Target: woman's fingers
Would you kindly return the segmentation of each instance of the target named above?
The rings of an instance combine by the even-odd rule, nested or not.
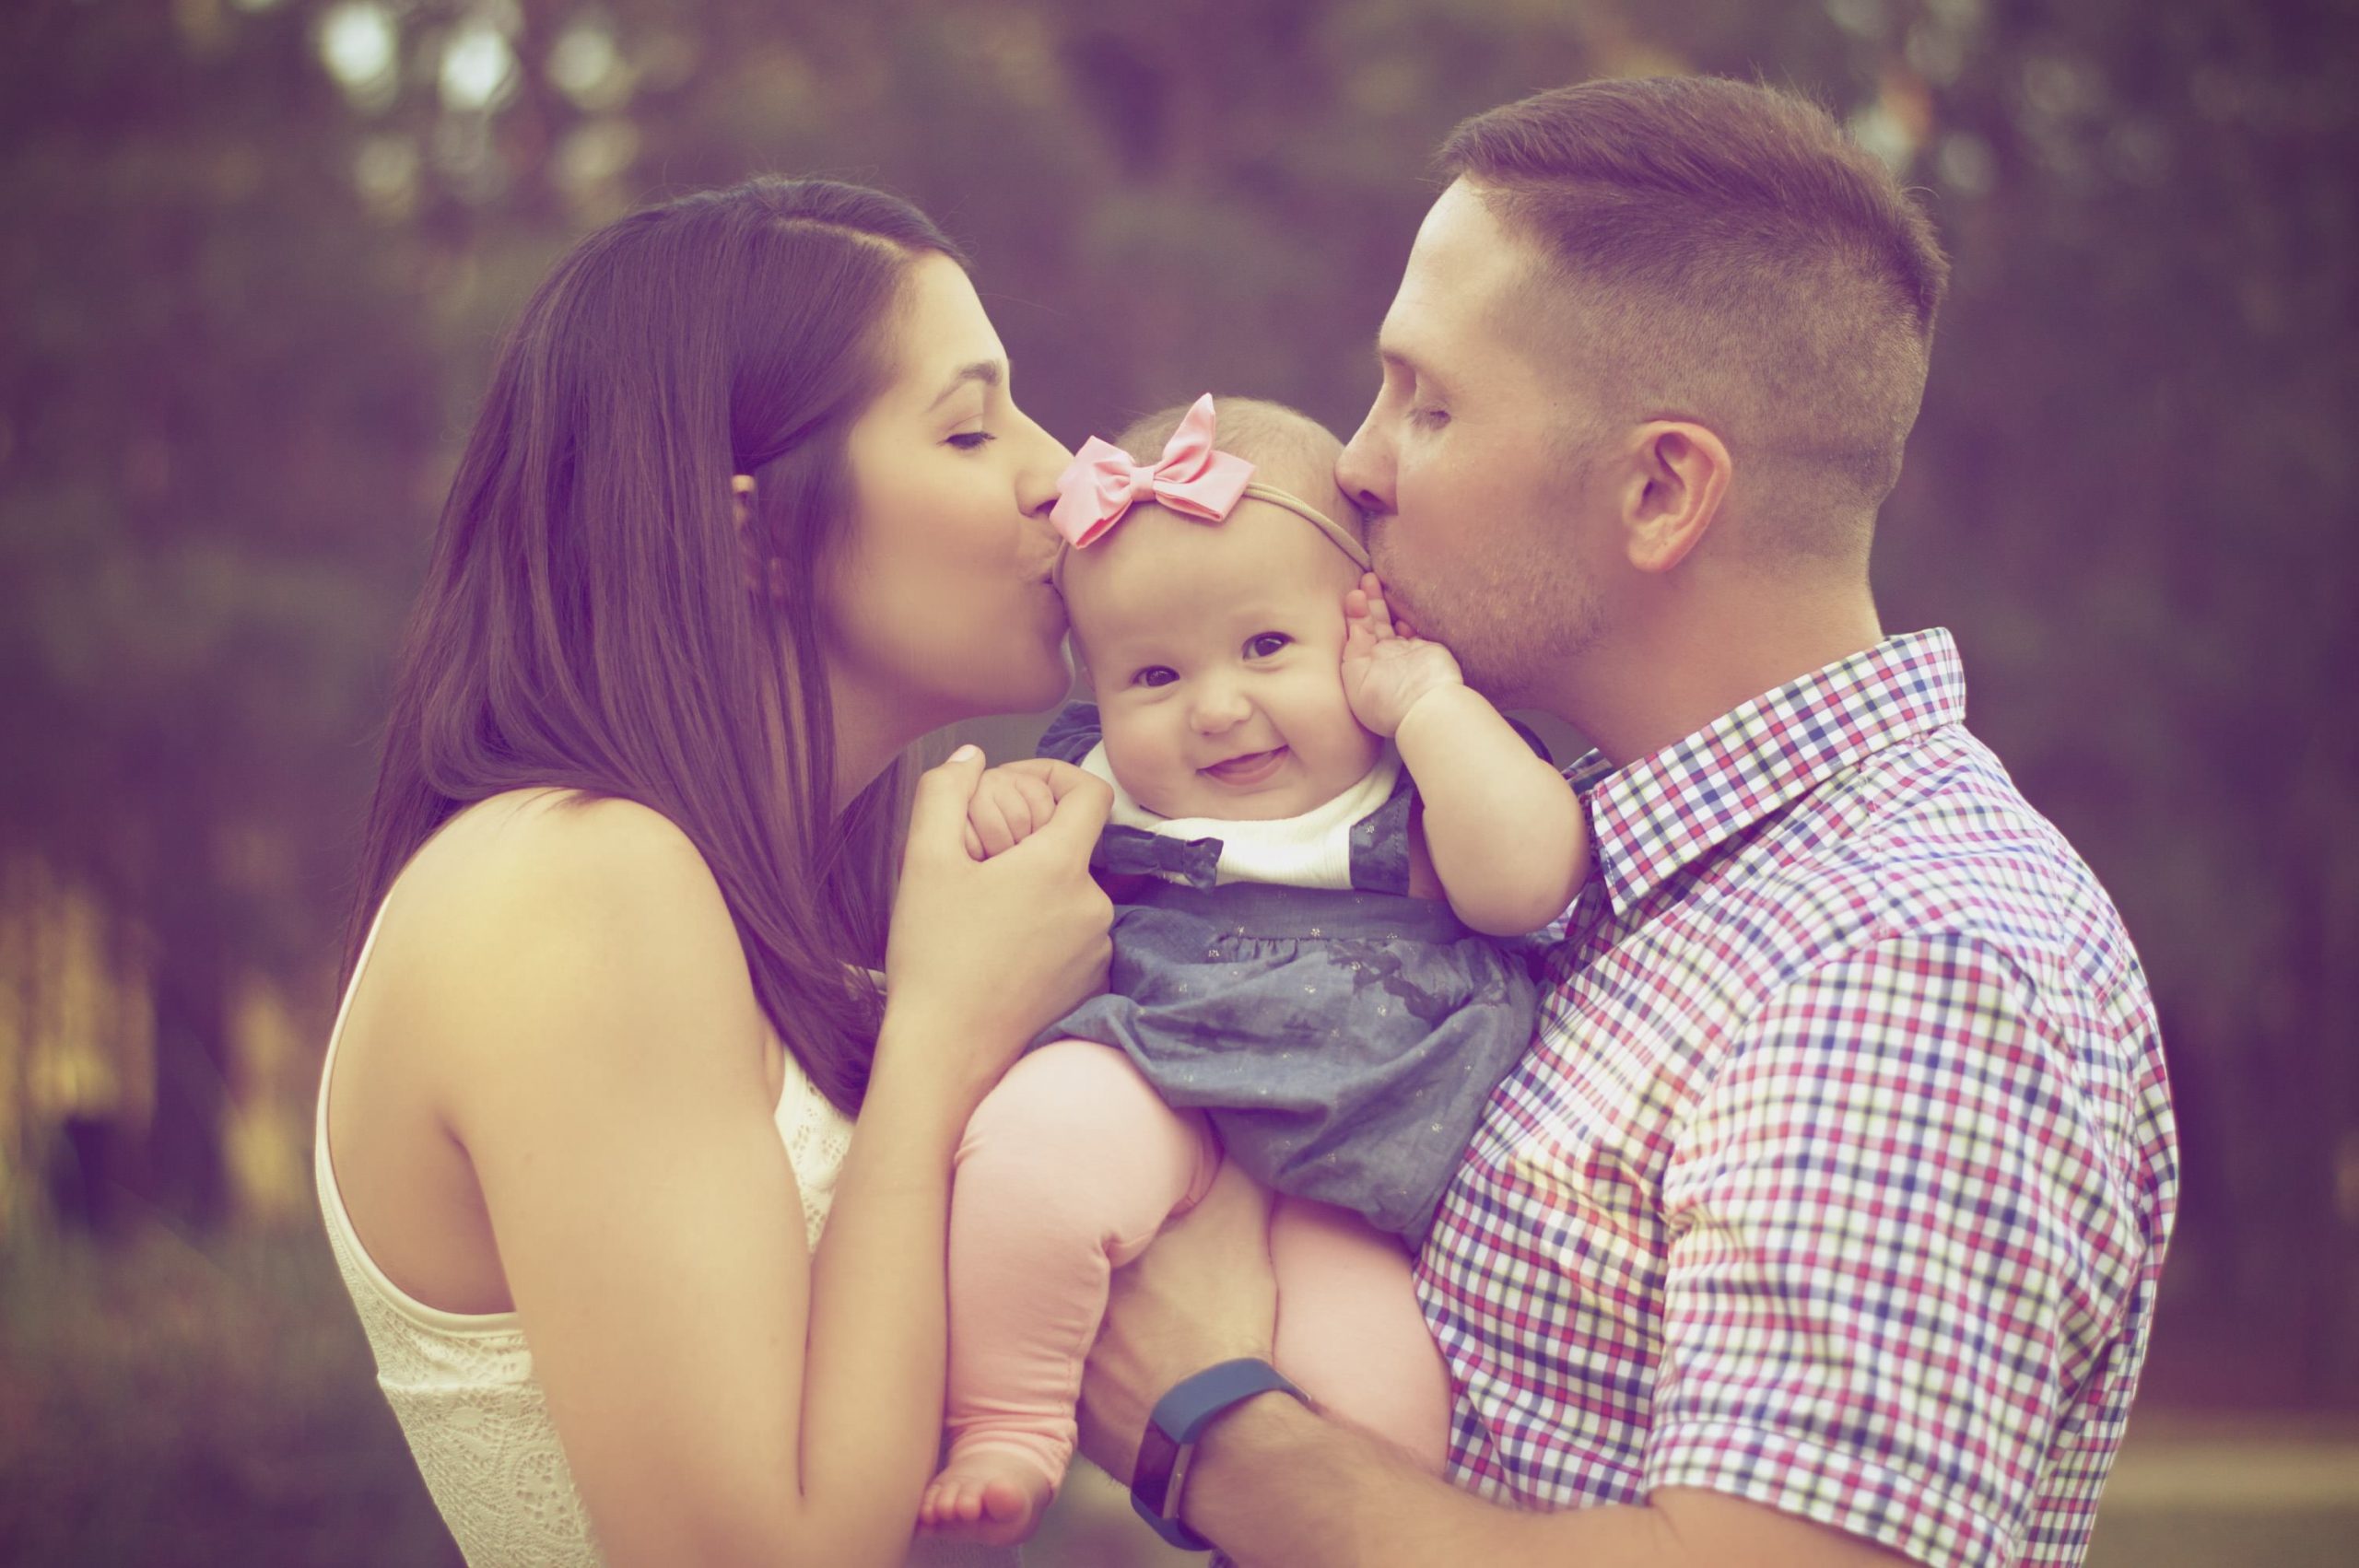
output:
[[[1048,852],[1079,857],[1078,862],[1085,865],[1108,819],[1113,801],[1112,790],[1106,782],[1069,765],[1060,765],[1062,771],[1050,786],[1054,794],[1053,807],[1048,820],[1038,827],[1030,842],[1040,842]]]
[[[913,852],[947,853],[951,845],[963,843],[969,806],[985,766],[983,753],[970,744],[959,747],[945,762],[921,773],[912,796],[909,845]]]
[[[984,775],[979,751],[963,749],[921,778],[913,805],[909,848],[894,905],[886,954],[889,1007],[911,1026],[897,1037],[933,1040],[944,1063],[995,1076],[1027,1039],[1104,984],[1113,907],[1086,872],[1089,854],[1111,802],[1109,786],[1079,771],[1039,770],[1039,787],[1051,796],[1049,820],[1020,843],[1010,843],[1009,814],[1030,817],[1038,796],[1002,769]],[[961,1092],[987,1080],[959,1078]],[[977,865],[969,843],[990,858]],[[966,1041],[963,1053],[945,1042]]]

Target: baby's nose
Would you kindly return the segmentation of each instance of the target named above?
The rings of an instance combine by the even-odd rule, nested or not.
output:
[[[1250,715],[1250,705],[1242,694],[1232,687],[1220,687],[1201,692],[1191,708],[1191,720],[1200,733],[1215,733],[1233,727]]]

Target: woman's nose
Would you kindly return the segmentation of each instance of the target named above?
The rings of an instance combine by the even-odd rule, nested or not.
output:
[[[1019,480],[1019,504],[1027,515],[1045,521],[1059,497],[1057,482],[1071,462],[1072,453],[1044,428],[1018,411],[1021,427],[1016,438],[1027,440],[1028,448]]]

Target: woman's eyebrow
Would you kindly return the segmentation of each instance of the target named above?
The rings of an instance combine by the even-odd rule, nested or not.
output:
[[[997,388],[1003,380],[1003,368],[999,361],[978,361],[960,368],[954,375],[949,383],[929,406],[929,414],[968,382],[979,382],[988,388]]]

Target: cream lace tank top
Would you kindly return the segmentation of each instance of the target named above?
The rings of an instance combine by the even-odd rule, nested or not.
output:
[[[378,1366],[378,1382],[397,1419],[429,1494],[471,1568],[599,1568],[602,1563],[516,1313],[464,1316],[434,1308],[405,1294],[375,1265],[353,1228],[338,1190],[328,1139],[327,1095],[344,1023],[368,965],[382,919],[381,907],[338,1010],[323,1064],[315,1129],[315,1180],[327,1235]],[[816,1247],[851,1134],[851,1125],[790,1058],[775,1119],[802,1193],[807,1241]],[[940,1568],[1015,1568],[1016,1553],[921,1540],[908,1562]]]

